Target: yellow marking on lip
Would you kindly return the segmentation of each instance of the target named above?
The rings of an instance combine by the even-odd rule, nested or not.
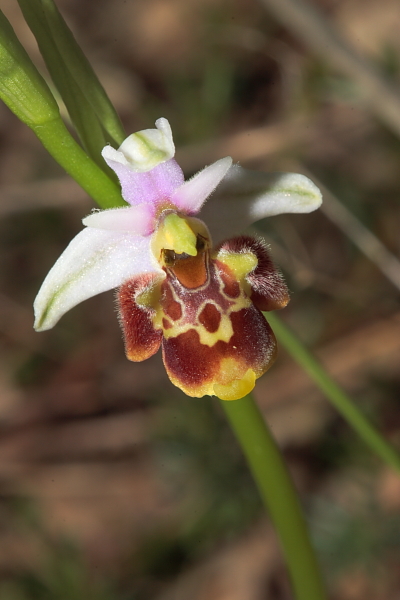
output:
[[[256,378],[256,374],[252,368],[247,369],[243,374],[243,366],[230,356],[221,360],[219,372],[215,379],[206,381],[192,389],[188,387],[183,388],[186,394],[195,397],[202,397],[206,395],[212,396],[216,396],[222,400],[227,401],[240,399],[252,391],[255,386]],[[182,383],[178,377],[175,377],[173,373],[169,373],[169,377],[174,384],[181,388]],[[214,382],[216,378],[219,383]]]
[[[228,401],[240,399],[252,391],[255,386],[256,377],[254,371],[250,367],[241,379],[233,379],[230,383],[225,385],[219,384],[213,384],[213,390],[215,395],[222,400]]]
[[[258,263],[257,257],[253,253],[233,254],[221,252],[217,259],[226,264],[232,275],[238,281],[240,288],[240,296],[234,299],[223,294],[223,282],[217,272],[219,287],[219,292],[222,298],[229,300],[228,307],[223,308],[208,296],[196,309],[196,314],[192,316],[185,310],[185,302],[178,291],[168,280],[170,272],[180,281],[174,273],[175,269],[179,271],[181,260],[183,265],[191,263],[193,259],[189,257],[185,258],[176,257],[176,262],[173,266],[164,268],[167,274],[167,284],[174,300],[182,306],[182,317],[173,321],[170,327],[165,328],[162,323],[165,318],[169,323],[167,306],[163,309],[163,297],[159,303],[154,303],[155,313],[152,318],[155,329],[163,329],[164,340],[175,338],[192,330],[198,334],[200,344],[213,348],[219,341],[228,344],[234,334],[231,318],[232,314],[249,307],[252,303],[250,297],[251,289],[245,278],[248,273],[254,270]],[[167,237],[165,232],[170,232],[169,225],[162,233],[162,227],[170,223],[179,224],[178,229],[183,225],[192,231],[200,228],[198,220],[193,218],[183,219],[175,213],[167,214],[157,233],[157,244],[161,241],[166,244]],[[207,304],[214,304],[221,316],[217,331],[210,332],[200,321],[200,315]],[[204,284],[193,290],[193,294],[202,293],[207,296],[207,287],[210,283],[208,278]],[[190,286],[182,285],[187,291],[191,290]],[[240,379],[242,373],[236,378]]]
[[[164,330],[164,338],[167,339],[175,337],[192,329],[196,331],[199,335],[200,341],[201,344],[213,347],[218,341],[229,342],[234,332],[231,323],[230,316],[226,314],[221,314],[221,321],[218,330],[213,333],[208,332],[202,324],[185,323],[185,324],[174,323],[172,328]],[[157,329],[157,324],[160,322],[160,317],[157,315],[156,319],[157,323],[153,323]],[[162,321],[162,315],[161,317],[161,323]]]
[[[250,252],[246,253],[232,253],[221,251],[216,258],[227,266],[232,271],[242,290],[244,290],[246,294],[250,296],[251,292],[251,286],[246,280],[246,276],[254,270],[258,264],[258,260],[255,254]]]
[[[183,317],[178,321],[174,322],[172,327],[168,329],[164,329],[164,338],[167,339],[175,337],[192,329],[198,333],[200,339],[200,343],[207,346],[212,347],[219,341],[228,343],[234,333],[230,317],[233,312],[237,312],[251,305],[251,299],[243,296],[231,306],[228,312],[221,311],[221,320],[217,331],[213,333],[208,332],[202,324],[198,323],[182,323]],[[153,324],[156,329],[163,328],[162,321],[166,313],[159,307],[153,318]],[[206,304],[213,303],[208,299],[198,308],[197,315],[199,316]],[[214,305],[218,308],[217,304]]]

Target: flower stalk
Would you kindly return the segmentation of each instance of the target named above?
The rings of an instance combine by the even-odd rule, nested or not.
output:
[[[232,428],[246,458],[251,472],[279,537],[294,591],[297,600],[325,600],[326,596],[321,574],[309,536],[302,510],[300,506],[297,494],[280,451],[273,438],[257,405],[250,394],[238,400],[230,402],[221,402],[222,408]]]
[[[111,180],[86,153],[73,138],[60,117],[38,125],[34,124],[31,128],[49,153],[72,178],[104,209],[119,206],[125,206],[118,185]]]
[[[29,57],[4,14],[0,10],[0,96],[18,118],[30,127],[39,126],[59,118],[59,111],[58,106],[49,88]]]
[[[35,9],[35,1],[25,4],[21,2],[28,23],[35,35],[50,74],[57,89],[67,109],[72,123],[86,152],[99,168],[105,171],[105,164],[101,157],[101,150],[109,140],[106,136],[102,126],[81,88],[68,68],[48,26],[45,20],[39,18]]]

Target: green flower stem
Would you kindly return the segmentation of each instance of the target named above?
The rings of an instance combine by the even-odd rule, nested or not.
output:
[[[77,144],[68,131],[61,118],[36,126],[31,126],[33,130],[44,146],[53,157],[81,186],[102,208],[111,208],[126,205],[121,196],[120,189],[88,156],[81,147]]]
[[[280,539],[295,594],[297,600],[324,600],[326,596],[321,575],[309,537],[306,525],[296,492],[279,449],[271,435],[260,411],[252,397],[249,395],[239,400],[233,401],[221,401],[222,407],[243,450],[256,483]]]
[[[400,472],[400,455],[392,445],[386,441],[362,413],[348,396],[329,375],[324,368],[305,347],[291,330],[275,315],[271,313],[264,313],[279,341],[317,385],[330,401],[370,448],[388,464]]]

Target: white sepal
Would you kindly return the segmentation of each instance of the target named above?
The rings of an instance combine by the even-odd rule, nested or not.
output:
[[[228,236],[240,233],[243,229],[264,218],[286,213],[308,213],[318,209],[322,202],[322,196],[320,190],[310,179],[303,175],[292,173],[267,173],[251,171],[234,164],[218,188],[212,202],[206,204],[201,215],[210,227],[212,236],[216,241]]]
[[[49,272],[39,291],[34,303],[35,319],[34,329],[40,331],[49,329],[55,325],[63,314],[82,301],[104,291],[117,287],[129,278],[141,273],[154,272],[162,274],[161,270],[153,258],[149,248],[150,238],[138,236],[128,233],[89,228],[83,230],[74,238]]]
[[[148,235],[154,229],[154,211],[151,206],[144,204],[134,206],[103,210],[96,210],[82,220],[83,224],[88,227],[99,229],[130,232],[139,235]]]

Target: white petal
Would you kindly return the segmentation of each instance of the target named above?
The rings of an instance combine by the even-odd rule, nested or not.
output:
[[[206,204],[201,215],[208,224],[215,240],[221,239],[226,236],[242,232],[244,228],[263,218],[285,213],[307,213],[316,210],[322,204],[322,196],[320,190],[310,179],[303,175],[292,173],[265,173],[247,170],[235,165],[230,171],[217,190],[212,202]]]
[[[199,211],[207,198],[215,189],[226,175],[232,164],[232,157],[227,157],[217,161],[211,165],[205,168],[177,189],[172,196],[171,200],[177,207],[190,214],[195,214]]]
[[[143,204],[132,207],[127,207],[98,211],[92,213],[82,220],[83,224],[88,227],[99,229],[118,231],[128,231],[135,234],[142,235],[148,235],[153,230],[154,218],[154,211],[147,205]]]
[[[164,118],[161,118],[156,121],[156,129],[148,129],[137,132],[127,137],[117,151],[110,146],[106,146],[102,152],[103,158],[107,161],[113,161],[125,166],[129,166],[133,172],[145,172],[150,170],[159,164],[173,158],[175,150],[171,129],[168,120]]]
[[[48,274],[35,300],[34,306],[35,314],[35,329],[40,331],[53,327],[65,312],[84,300],[104,291],[117,287],[130,277],[146,272],[156,272],[162,274],[150,251],[150,238],[137,236],[129,233],[109,231],[100,229],[86,228],[74,238]]]

